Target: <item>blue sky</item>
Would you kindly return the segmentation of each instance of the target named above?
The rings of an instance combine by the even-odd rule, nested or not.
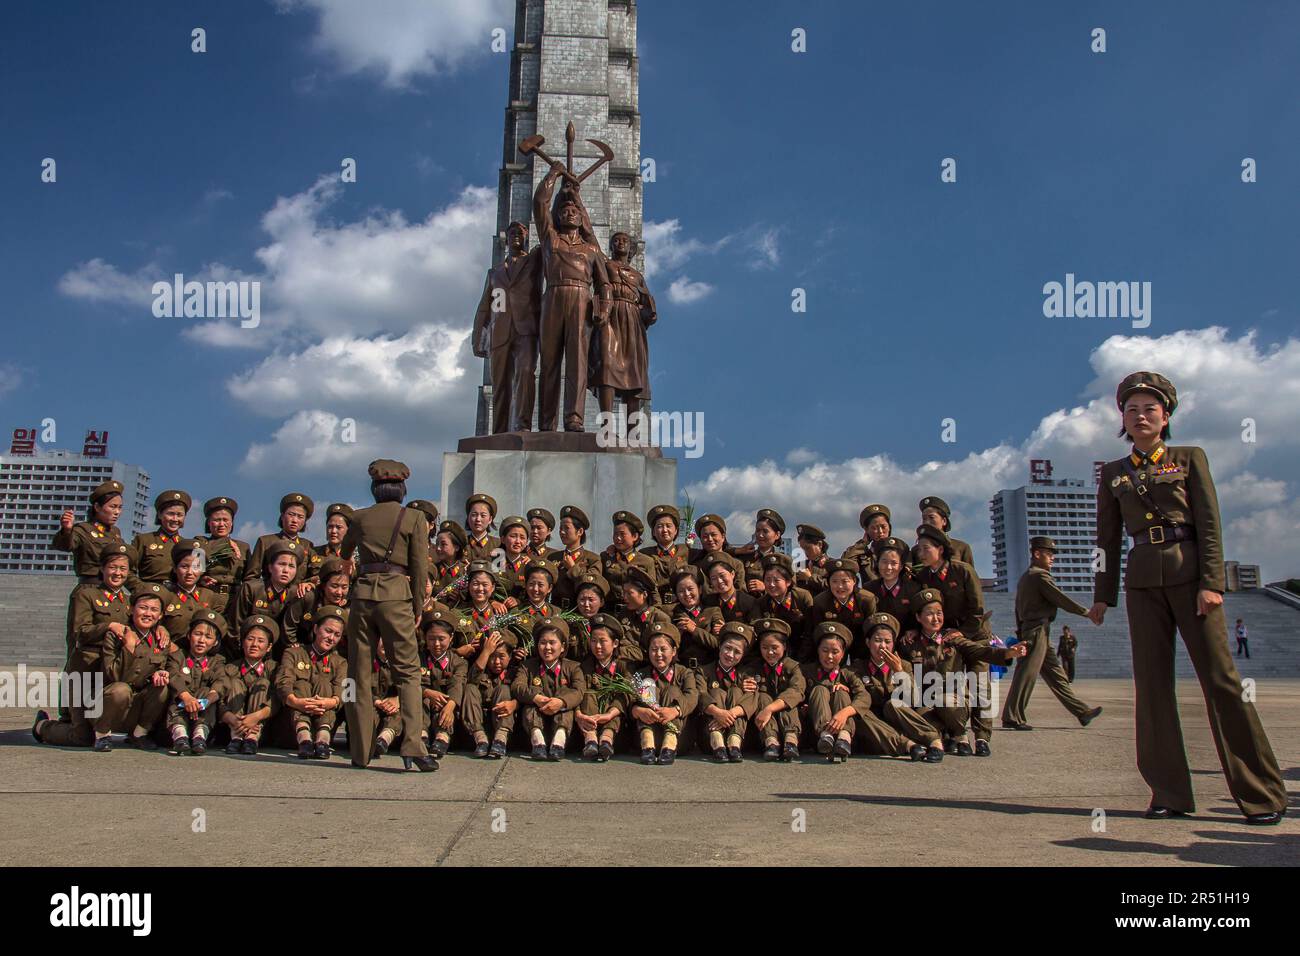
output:
[[[1193,398],[1175,423],[1175,437],[1211,447],[1231,532],[1229,555],[1264,562],[1266,577],[1300,573],[1294,541],[1297,402],[1286,383],[1299,366],[1295,280],[1300,114],[1294,46],[1300,8],[1287,3],[905,4],[653,1],[639,4],[641,153],[656,159],[658,180],[645,186],[644,215],[666,237],[652,281],[662,320],[650,331],[656,407],[706,413],[706,454],[679,467],[701,506],[739,516],[776,503],[790,520],[817,520],[847,545],[861,504],[883,499],[911,521],[921,494],[942,493],[959,509],[957,533],[985,549],[988,495],[1024,480],[1028,453],[1059,459],[1058,473],[1080,473],[1090,460],[1118,455],[1110,398],[1118,374],[1158,363]],[[9,342],[0,364],[4,429],[55,418],[69,447],[91,426],[110,429],[112,455],[147,467],[155,486],[239,497],[244,520],[270,524],[281,493],[302,487],[320,500],[360,500],[371,450],[414,458],[413,493],[436,498],[440,453],[473,428],[476,368],[461,347],[489,256],[509,59],[488,50],[490,26],[513,27],[510,2],[348,5],[338,0],[188,4],[22,3],[7,4],[0,93],[0,266]],[[147,290],[151,280],[227,273],[266,277],[264,335],[196,335],[195,320],[153,318]],[[1152,326],[1135,331],[1125,319],[1045,319],[1042,286],[1069,273],[1083,279],[1152,283]],[[363,397],[365,379],[394,351],[408,350],[399,374],[413,383],[430,362],[438,371],[393,401]],[[351,414],[376,442],[343,454],[306,454],[316,430]],[[682,277],[711,286],[697,302],[671,302],[667,286]],[[352,390],[318,382],[345,355]],[[1247,414],[1261,422],[1258,443],[1243,445],[1238,421]],[[358,182],[337,185],[340,159],[357,158]],[[791,28],[806,28],[808,53],[790,52]],[[190,52],[192,27],[206,28],[208,53]],[[790,312],[791,288],[807,289],[808,312]],[[1259,182],[1241,183],[1242,157],[1257,160]],[[58,182],[40,182],[42,158],[57,159]],[[1107,52],[1090,52],[1092,28],[1106,28]],[[939,181],[944,157],[957,159],[957,182]],[[940,440],[945,417],[957,420],[957,442]]]

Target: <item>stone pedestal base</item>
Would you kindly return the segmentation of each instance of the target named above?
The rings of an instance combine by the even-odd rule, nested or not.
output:
[[[611,542],[613,512],[622,509],[632,511],[642,518],[656,504],[677,504],[677,460],[663,458],[659,449],[602,450],[596,446],[594,433],[506,433],[461,440],[458,451],[443,453],[441,514],[463,523],[465,501],[472,493],[487,493],[498,502],[498,520],[509,515],[524,515],[527,508],[543,507],[557,516],[564,505],[578,505],[593,522],[588,534],[588,548],[598,552]],[[561,547],[557,533],[551,537],[554,548]]]

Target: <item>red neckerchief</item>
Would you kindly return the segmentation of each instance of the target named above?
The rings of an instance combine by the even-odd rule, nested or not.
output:
[[[206,672],[210,663],[210,658],[207,656],[201,658],[197,664],[202,672]],[[186,666],[192,668],[197,665],[193,658],[187,656],[186,661]]]
[[[557,661],[554,665],[548,666],[543,665],[543,673],[547,673],[557,680],[560,677],[561,669],[560,663]]]
[[[837,681],[840,672],[838,668],[834,671],[826,672],[819,665],[818,672],[818,681],[826,680],[828,679],[832,682]]]
[[[246,659],[240,664],[240,673],[242,677],[252,670],[259,677],[263,675],[265,667],[264,662],[260,661],[254,665],[250,665]]]
[[[608,674],[610,676],[614,676],[616,669],[616,661],[611,659],[608,665],[602,665],[596,660],[595,672]]]
[[[779,662],[775,669],[771,668],[765,661],[764,666],[764,672],[766,677],[779,676],[783,675],[783,662]]]
[[[721,680],[725,678],[733,682],[736,680],[736,670],[733,666],[729,671],[724,671],[719,664],[715,669],[717,677]]]

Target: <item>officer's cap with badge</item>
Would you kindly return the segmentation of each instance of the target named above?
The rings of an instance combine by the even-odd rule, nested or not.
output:
[[[106,499],[123,493],[124,489],[123,483],[117,480],[109,480],[102,483],[92,490],[89,496],[89,501],[96,504]]]
[[[166,592],[164,588],[157,584],[145,584],[131,593],[130,600],[130,606],[133,608],[140,601],[146,598],[157,598],[161,604],[165,605]]]
[[[280,501],[280,514],[283,515],[290,507],[297,506],[304,509],[306,518],[310,519],[314,511],[314,501],[308,496],[298,492],[286,494]]]
[[[717,637],[719,648],[727,639],[739,639],[747,649],[753,642],[755,638],[755,629],[750,625],[740,621],[729,621],[724,623]]]
[[[219,496],[207,500],[203,506],[203,511],[205,518],[210,517],[212,513],[218,510],[228,510],[232,518],[236,515],[239,507],[236,499],[224,496]]]
[[[164,509],[173,505],[180,505],[187,513],[192,505],[192,500],[190,495],[184,491],[172,489],[161,492],[155,499],[154,504],[155,512],[159,513]]]
[[[528,522],[522,516],[516,515],[510,515],[501,520],[499,527],[500,534],[503,538],[511,527],[520,527],[527,534],[530,530]]]
[[[448,519],[441,522],[438,526],[438,534],[444,533],[449,535],[459,548],[464,549],[468,543],[468,534],[462,525],[453,520]]]
[[[680,648],[681,638],[680,631],[673,623],[665,619],[656,619],[647,624],[644,633],[647,647],[655,637],[662,637],[668,639],[675,649]]]
[[[900,632],[900,623],[893,615],[886,612],[878,612],[869,616],[863,623],[863,633],[868,638],[879,628],[887,628],[896,639]]]
[[[559,616],[544,616],[535,620],[532,627],[532,633],[534,641],[538,641],[546,631],[553,631],[559,636],[562,656],[567,648],[567,642],[569,638],[569,623]]]
[[[327,507],[326,516],[327,520],[337,514],[350,522],[353,514],[353,508],[345,503],[332,503]]]
[[[786,527],[785,521],[781,515],[773,509],[767,508],[762,508],[756,514],[756,521],[765,521],[774,527],[778,534],[784,534]]]
[[[240,633],[241,639],[247,637],[252,630],[261,629],[267,633],[269,642],[273,644],[279,638],[279,626],[273,617],[262,615],[255,615],[244,618],[240,625]]]
[[[187,635],[193,632],[194,628],[200,624],[209,624],[215,629],[218,639],[225,638],[228,629],[226,620],[222,615],[210,609],[200,609],[194,613],[188,622],[186,629]]]
[[[644,531],[644,524],[640,518],[632,512],[624,510],[616,511],[612,516],[612,523],[615,527],[619,524],[625,524],[637,535],[641,535]]]
[[[928,539],[939,547],[945,557],[950,557],[952,552],[951,542],[947,534],[943,531],[926,524],[917,527],[918,544],[923,539]]]
[[[866,529],[869,523],[878,515],[883,517],[892,527],[892,516],[889,508],[883,504],[873,503],[864,507],[860,513],[859,519],[859,523],[862,528]]]
[[[613,615],[598,613],[591,618],[589,622],[590,629],[593,633],[598,629],[607,630],[613,640],[620,641],[624,638],[624,629],[622,623]]]
[[[823,641],[832,638],[840,640],[844,649],[847,650],[853,642],[853,634],[846,626],[837,621],[823,621],[817,625],[814,631],[815,644],[819,646]]]
[[[756,635],[760,639],[770,634],[778,637],[787,645],[793,633],[789,623],[783,619],[772,617],[764,617],[752,621],[752,627]]]
[[[546,509],[542,508],[533,508],[526,511],[526,516],[530,521],[534,519],[542,521],[548,529],[554,529],[556,525],[556,520],[554,515]]]
[[[601,596],[602,602],[609,597],[611,587],[607,579],[602,575],[596,572],[588,571],[574,579],[574,589],[575,595],[584,588],[595,588]]]
[[[439,511],[436,505],[432,502],[425,499],[414,499],[407,502],[406,506],[422,512],[426,515],[430,528],[435,527],[439,516]]]
[[[495,518],[497,511],[497,502],[492,496],[482,493],[474,493],[466,499],[465,510],[467,515],[475,504],[481,503],[486,505],[492,518]]]
[[[290,542],[278,537],[277,539],[267,546],[263,553],[263,568],[268,567],[279,555],[287,554],[293,557],[297,564],[301,559],[298,547],[294,542]]]
[[[123,542],[113,542],[103,546],[100,552],[99,561],[101,566],[106,564],[109,559],[120,556],[128,557],[128,563],[132,554],[129,546]]]
[[[1142,391],[1154,394],[1165,408],[1167,415],[1172,416],[1178,405],[1178,398],[1176,389],[1172,382],[1161,374],[1149,371],[1139,371],[1126,376],[1118,385],[1116,395],[1117,405],[1122,414],[1127,399],[1137,392]],[[1167,422],[1161,434],[1161,438],[1168,438],[1170,433]],[[1121,427],[1121,438],[1127,432]]]
[[[585,531],[590,529],[590,522],[588,517],[584,511],[578,507],[573,505],[566,505],[561,508],[560,515],[561,520],[568,518],[578,527]]]
[[[680,513],[675,506],[666,504],[655,506],[651,508],[646,517],[646,525],[653,528],[659,518],[664,517],[671,519],[675,528],[680,527],[681,520]]]
[[[845,573],[849,575],[856,581],[860,569],[857,563],[850,559],[838,558],[836,559],[830,559],[824,564],[828,579],[836,573]]]

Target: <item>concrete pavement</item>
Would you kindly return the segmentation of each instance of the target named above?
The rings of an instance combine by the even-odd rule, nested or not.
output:
[[[1200,809],[1189,819],[1157,823],[1140,819],[1149,794],[1134,766],[1131,683],[1119,680],[1079,681],[1080,696],[1107,709],[1089,728],[1080,728],[1040,684],[1029,711],[1035,732],[996,732],[992,759],[949,757],[939,766],[856,756],[846,765],[827,765],[814,753],[797,765],[768,765],[750,757],[741,765],[717,766],[693,756],[667,768],[642,767],[626,756],[605,765],[584,765],[574,756],[559,764],[535,764],[519,756],[492,763],[453,753],[435,775],[405,774],[394,756],[365,773],[337,755],[328,762],[305,762],[278,750],[251,757],[179,758],[119,749],[107,755],[37,746],[27,732],[32,711],[0,710],[0,865],[207,864],[507,865],[521,863],[634,864],[1101,865],[1295,865],[1300,855],[1300,680],[1263,679],[1258,686],[1258,705],[1292,795],[1290,814],[1278,828],[1247,828],[1225,790],[1196,682],[1179,682],[1182,719]]]

